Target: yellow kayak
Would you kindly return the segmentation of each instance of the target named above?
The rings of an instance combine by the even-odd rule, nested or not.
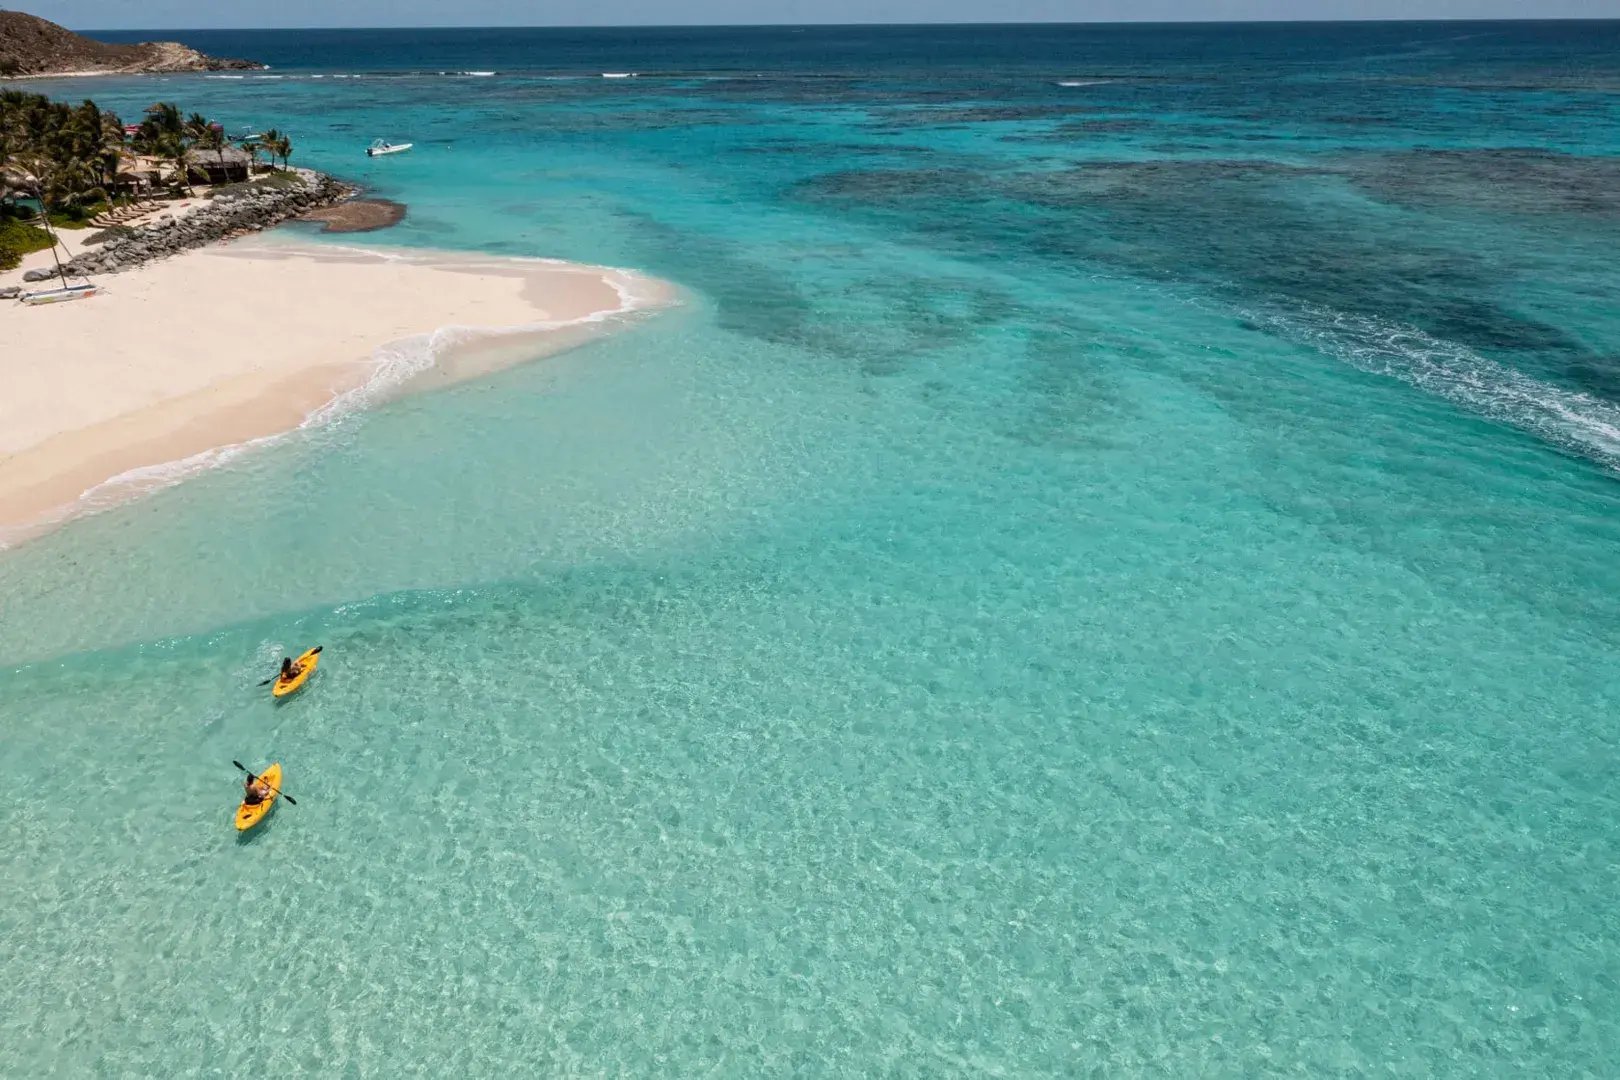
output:
[[[268,814],[277,797],[281,781],[282,770],[278,762],[267,767],[260,775],[273,789],[268,798],[258,804],[250,805],[245,802],[240,805],[235,816],[235,826],[238,831],[245,831],[255,826]]]
[[[296,658],[295,665],[302,665],[299,673],[290,679],[276,678],[272,686],[273,697],[282,698],[299,690],[315,671],[319,661],[320,647],[316,647]]]

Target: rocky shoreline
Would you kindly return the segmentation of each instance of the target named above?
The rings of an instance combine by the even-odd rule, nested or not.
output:
[[[355,187],[311,170],[296,169],[254,182],[219,190],[205,206],[179,217],[165,215],[147,225],[113,237],[62,265],[67,275],[80,277],[132,270],[147,263],[254,232],[350,199],[358,193]],[[55,268],[29,270],[22,279],[30,284],[58,277]]]

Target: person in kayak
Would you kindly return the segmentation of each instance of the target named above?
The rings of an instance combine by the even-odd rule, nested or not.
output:
[[[294,662],[291,657],[284,657],[279,676],[279,680],[285,682],[295,678],[303,671],[303,664]]]
[[[261,803],[270,797],[271,793],[270,785],[261,778],[249,774],[244,784],[245,793],[243,801],[244,805],[253,806]]]

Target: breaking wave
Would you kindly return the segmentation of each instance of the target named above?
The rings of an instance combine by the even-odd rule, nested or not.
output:
[[[1392,377],[1496,421],[1519,428],[1565,450],[1594,461],[1606,469],[1620,472],[1620,405],[1581,392],[1553,385],[1483,356],[1462,345],[1432,336],[1410,326],[1368,316],[1341,312],[1314,305],[1302,305],[1294,311],[1242,311],[1245,318],[1282,337],[1313,347],[1358,369]]]

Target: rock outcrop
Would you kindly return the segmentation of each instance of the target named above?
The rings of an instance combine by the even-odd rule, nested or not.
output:
[[[0,11],[0,77],[33,76],[67,73],[130,74],[218,70],[261,69],[266,65],[250,61],[209,57],[185,45],[173,42],[151,42],[135,44],[108,44],[85,37],[46,20],[20,12]]]
[[[366,198],[347,200],[328,207],[314,210],[305,215],[303,219],[324,224],[321,232],[332,233],[370,232],[390,227],[404,220],[407,210],[405,205],[390,200]]]
[[[355,195],[355,189],[330,177],[308,170],[276,174],[273,182],[260,181],[220,190],[208,205],[179,217],[165,215],[145,226],[111,238],[91,250],[83,251],[63,267],[69,276],[89,276],[129,270],[152,261],[263,229],[322,207],[333,205]],[[53,268],[45,276],[56,276]]]

